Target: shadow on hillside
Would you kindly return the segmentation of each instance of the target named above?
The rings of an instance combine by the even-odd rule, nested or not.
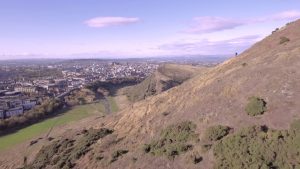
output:
[[[99,93],[100,92],[97,90],[101,89],[105,91],[107,91],[108,94],[101,93],[99,94],[102,94],[102,97],[107,96],[116,96],[118,90],[125,87],[130,86],[136,85],[142,81],[142,79],[113,79],[115,80],[105,81],[107,82],[98,81],[91,84],[87,86],[87,88],[95,92],[95,93]]]

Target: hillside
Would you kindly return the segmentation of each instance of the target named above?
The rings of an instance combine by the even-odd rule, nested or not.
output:
[[[129,168],[157,169],[170,168],[174,169],[199,168],[296,168],[300,166],[300,135],[300,122],[295,120],[300,118],[300,106],[299,102],[300,96],[300,19],[275,32],[240,55],[204,72],[197,75],[178,86],[135,103],[116,114],[89,123],[85,129],[91,127],[95,130],[69,130],[66,134],[51,142],[39,151],[39,155],[32,153],[25,168],[84,168]],[[258,114],[247,113],[250,104],[249,112],[256,109]],[[253,97],[258,97],[252,104]],[[20,162],[15,166],[23,166]],[[12,166],[9,162],[6,166]]]
[[[180,85],[180,84],[198,74],[199,74],[203,73],[209,69],[210,68],[204,67],[199,67],[187,65],[165,64],[159,67],[157,71],[140,83],[136,85],[128,87],[125,91],[126,95],[128,96],[129,100],[134,102],[142,100],[149,96],[156,95],[173,87]]]

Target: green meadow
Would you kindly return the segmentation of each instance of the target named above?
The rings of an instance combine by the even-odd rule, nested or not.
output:
[[[97,113],[102,114],[104,111],[103,105],[100,103],[93,103],[95,104],[90,104],[78,106],[75,107],[55,117],[47,119],[38,123],[34,124],[10,134],[0,137],[0,150],[2,150],[23,142],[31,139],[41,134],[47,135],[48,132],[54,127],[60,126],[71,122],[80,120],[89,116]]]
[[[111,112],[115,112],[119,111],[119,109],[114,97],[109,96],[108,99],[110,106]]]

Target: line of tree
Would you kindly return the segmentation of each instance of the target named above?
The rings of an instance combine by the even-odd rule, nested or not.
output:
[[[134,85],[142,81],[144,79],[136,78],[114,78],[116,79],[112,79],[105,81],[96,81],[92,83],[87,85],[86,88],[95,92],[100,88],[101,89],[103,89],[109,92],[110,95],[114,95],[117,89],[127,86]]]
[[[6,119],[1,119],[0,122],[0,134],[1,134],[6,131],[9,130],[24,126],[29,125],[53,115],[54,115],[60,112],[59,111],[63,106],[63,102],[57,99],[48,99],[50,100],[46,100],[40,105],[36,106],[32,109],[22,115],[18,116],[14,116],[10,118]]]

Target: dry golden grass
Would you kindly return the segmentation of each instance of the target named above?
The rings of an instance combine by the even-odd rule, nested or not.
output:
[[[203,138],[203,134],[208,126],[219,125],[228,126],[236,130],[246,126],[257,125],[266,125],[271,128],[276,129],[287,129],[292,121],[300,116],[300,106],[299,102],[300,98],[300,59],[299,55],[300,49],[300,21],[297,21],[274,33],[244,52],[240,55],[227,61],[220,65],[195,76],[182,84],[171,89],[156,95],[148,97],[144,100],[137,102],[113,115],[98,120],[94,127],[104,127],[116,130],[114,134],[116,138],[123,138],[115,144],[107,144],[102,153],[105,156],[110,156],[115,150],[128,150],[128,153],[120,158],[112,164],[103,165],[92,158],[94,154],[88,154],[84,157],[78,160],[76,165],[80,168],[141,168],[145,169],[160,168],[171,168],[176,169],[191,168],[213,168],[214,157],[211,151],[201,154],[203,161],[196,165],[192,164],[186,164],[185,156],[176,157],[173,161],[163,157],[154,157],[150,155],[146,155],[141,151],[141,146],[159,135],[162,129],[170,125],[175,124],[181,121],[191,121],[198,126],[194,131],[199,134],[199,147]],[[245,111],[245,107],[248,101],[248,98],[253,96],[264,98],[267,103],[267,110],[261,117],[250,117]],[[282,36],[289,38],[289,42],[280,45],[279,43]],[[100,147],[104,143],[100,141],[95,147]],[[138,160],[131,160],[136,157]],[[195,149],[200,148],[196,145]],[[166,116],[164,112],[168,112]]]

